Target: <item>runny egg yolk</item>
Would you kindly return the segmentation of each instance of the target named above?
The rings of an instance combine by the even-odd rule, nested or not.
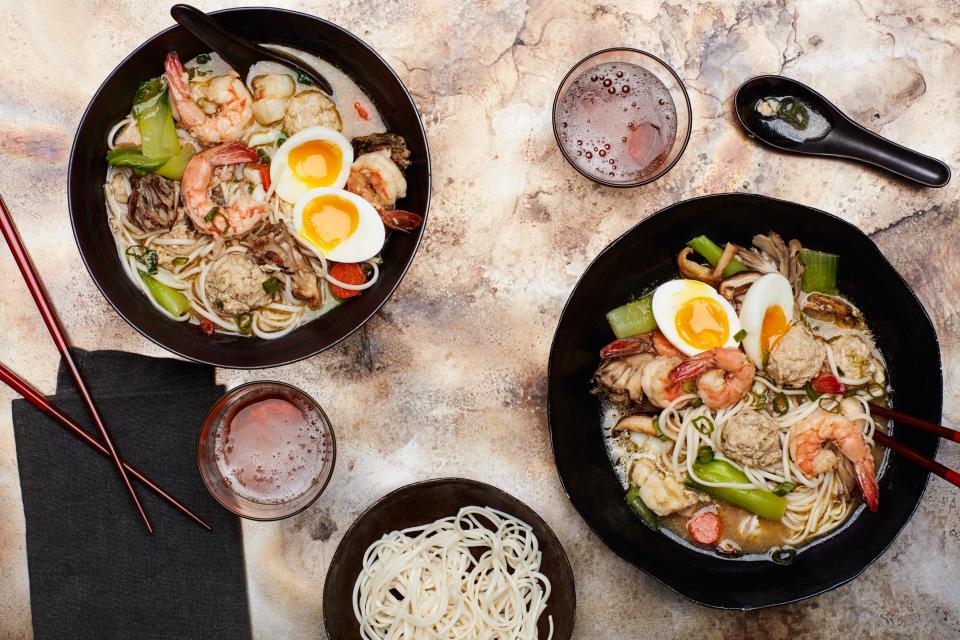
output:
[[[684,302],[677,312],[675,318],[676,329],[681,339],[688,344],[698,349],[705,350],[722,346],[727,342],[729,335],[729,325],[727,315],[724,310],[717,301],[707,297],[695,297]]]
[[[335,195],[323,195],[315,198],[306,204],[302,212],[303,223],[302,230],[304,236],[311,242],[325,252],[329,251],[351,236],[357,229],[359,222],[359,213],[355,203]]]
[[[339,174],[342,164],[342,153],[338,146],[326,140],[310,140],[290,150],[288,157],[288,166],[298,180],[309,188],[328,186],[334,183]]]
[[[767,308],[764,315],[761,331],[761,349],[768,352],[772,349],[773,345],[789,330],[790,325],[782,308],[778,305],[774,305]]]

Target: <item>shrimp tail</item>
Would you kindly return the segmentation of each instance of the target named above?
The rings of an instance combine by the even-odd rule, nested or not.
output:
[[[854,466],[859,486],[860,486],[864,499],[869,509],[873,512],[877,512],[879,500],[879,488],[872,465],[857,462]]]
[[[644,334],[636,336],[614,340],[600,350],[600,357],[604,360],[642,353],[649,352],[652,346],[650,334]]]
[[[208,150],[208,159],[211,164],[217,166],[240,164],[250,162],[257,160],[257,155],[254,150],[239,142],[229,142]]]
[[[412,212],[394,209],[388,210],[377,210],[385,226],[393,230],[406,233],[412,230],[419,228],[423,221],[423,216]]]
[[[176,51],[170,50],[167,55],[164,63],[165,73],[168,83],[172,91],[178,94],[177,98],[178,100],[180,95],[186,96],[189,92],[183,80],[183,67]]]
[[[689,379],[698,377],[710,369],[717,367],[716,359],[714,351],[710,350],[689,358],[683,361],[672,370],[669,375],[669,382],[673,384],[677,384]]]

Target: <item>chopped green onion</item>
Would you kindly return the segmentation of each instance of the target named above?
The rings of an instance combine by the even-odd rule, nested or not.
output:
[[[280,281],[275,277],[270,277],[262,282],[262,287],[265,292],[272,295],[278,291],[280,285]]]
[[[784,416],[789,410],[789,402],[787,397],[783,392],[779,392],[774,397],[772,403],[772,410],[779,416]]]
[[[745,337],[746,337],[747,333],[743,328],[734,335],[734,340],[738,343],[742,342]]]
[[[212,220],[212,224],[215,230],[222,235],[226,233],[229,230],[230,226],[229,222],[225,215],[219,212],[218,212],[213,215]]]
[[[172,266],[181,266],[185,265],[189,262],[189,258],[185,256],[180,256],[172,260]]]
[[[882,399],[887,395],[885,390],[883,386],[875,382],[871,382],[866,386],[866,390],[870,396],[874,399]]]
[[[696,458],[697,462],[704,463],[711,462],[714,458],[714,452],[712,448],[708,446],[704,445],[699,447]]]
[[[626,503],[643,522],[653,530],[659,529],[659,521],[657,516],[641,499],[639,493],[639,489],[636,485],[631,485],[626,493],[625,498]]]
[[[306,85],[313,85],[314,81],[307,75],[300,71],[297,71],[296,79],[298,83]]]
[[[810,382],[808,382],[804,385],[804,389],[808,398],[812,401],[816,401],[820,398],[820,394],[816,391]]]
[[[655,431],[656,435],[661,441],[665,442],[669,440],[669,437],[664,434],[660,427],[659,420],[659,416],[655,416],[653,419],[653,424]]]
[[[842,397],[845,398],[855,397],[863,387],[859,386],[855,387],[847,387]]]
[[[751,392],[753,400],[752,403],[752,408],[758,411],[763,410],[767,403],[767,396],[766,392]]]
[[[699,398],[695,398],[690,401],[690,406],[694,408],[700,407],[703,403],[702,399],[698,397]]]
[[[609,311],[606,315],[608,322],[617,338],[624,338],[651,332],[658,327],[653,315],[652,304],[652,293]]]
[[[176,317],[180,317],[190,309],[190,303],[186,296],[179,291],[160,282],[143,271],[137,270],[147,287],[153,297],[161,307]]]
[[[150,250],[145,255],[142,261],[147,267],[147,273],[151,275],[156,274],[158,270],[158,253],[154,250]]]
[[[208,54],[199,54],[196,58],[196,62],[199,64],[208,64],[211,60],[211,56]]]
[[[785,496],[792,491],[795,487],[794,483],[788,482],[781,482],[773,491],[774,495],[782,497]]]
[[[282,135],[276,140],[278,147],[281,146],[287,141],[288,137]]]
[[[839,256],[824,252],[802,249],[798,258],[804,266],[801,287],[804,292],[820,292],[826,294],[833,295],[837,293],[837,284],[839,260]]]
[[[771,552],[771,560],[782,565],[789,565],[795,560],[797,553],[796,549],[788,545],[783,546],[772,549]]]
[[[714,424],[712,420],[705,416],[699,416],[693,419],[692,423],[695,429],[702,434],[708,436],[714,431]]]
[[[705,235],[701,235],[691,240],[685,244],[707,260],[712,266],[716,267],[723,253],[724,249],[716,244]],[[730,262],[721,275],[725,278],[729,277],[737,273],[747,270],[747,267],[734,257]]]
[[[260,164],[266,165],[270,165],[271,159],[264,149],[258,147],[257,152],[257,156]]]
[[[252,194],[254,190],[254,186],[252,183],[248,183],[247,188],[248,193],[251,194]]]
[[[158,257],[157,252],[143,245],[132,245],[126,249],[125,254],[129,256],[135,257],[137,261],[146,266],[148,270],[147,273],[152,275],[157,273]]]
[[[211,222],[216,214],[220,211],[218,206],[213,206],[204,217],[204,222]]]
[[[840,412],[840,402],[835,398],[827,396],[820,398],[818,402],[820,408],[828,412],[835,414]]]
[[[689,394],[693,394],[697,393],[697,387],[695,379],[687,379],[682,382],[682,388],[685,393]]]
[[[763,368],[766,368],[769,362],[770,352],[766,350],[761,350],[761,364]]]
[[[252,327],[252,323],[253,319],[251,314],[247,313],[244,313],[237,316],[236,321],[237,326],[239,331],[245,334],[250,333]]]

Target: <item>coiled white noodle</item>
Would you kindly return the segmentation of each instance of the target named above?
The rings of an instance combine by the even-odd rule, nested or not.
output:
[[[353,588],[353,606],[363,640],[400,639],[431,639],[470,640],[491,639],[534,640],[538,638],[537,623],[546,606],[551,590],[550,582],[540,570],[542,554],[532,528],[521,520],[492,507],[463,507],[457,515],[441,519],[429,524],[388,533],[368,548],[364,556],[362,569]],[[552,617],[548,617],[549,639],[553,632]]]

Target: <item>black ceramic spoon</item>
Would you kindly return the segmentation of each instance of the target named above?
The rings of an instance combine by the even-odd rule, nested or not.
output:
[[[333,95],[332,86],[319,72],[307,63],[293,55],[261,46],[229,33],[218,25],[215,20],[196,8],[183,4],[176,4],[171,9],[171,15],[175,21],[221,56],[244,79],[250,67],[258,61],[269,60],[292,68],[311,79],[316,86],[329,95]]]
[[[737,118],[750,135],[775,148],[795,153],[846,158],[868,163],[929,187],[943,187],[950,181],[951,171],[945,163],[897,144],[870,131],[853,121],[822,95],[802,83],[776,74],[752,77],[738,88],[734,99]],[[762,101],[767,101],[766,115],[762,114],[758,107]]]

